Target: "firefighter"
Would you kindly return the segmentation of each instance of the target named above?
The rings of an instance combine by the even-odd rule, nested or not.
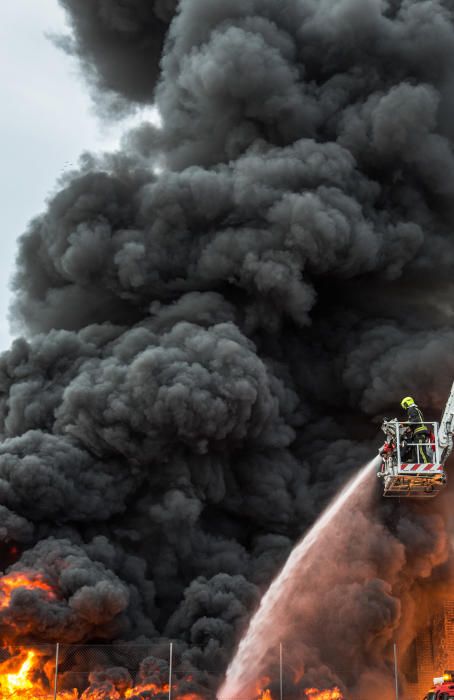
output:
[[[416,463],[431,463],[431,458],[428,451],[429,431],[424,422],[424,418],[422,412],[418,407],[412,397],[404,397],[401,402],[401,406],[407,413],[408,420],[410,424],[409,429],[412,441],[416,443]]]

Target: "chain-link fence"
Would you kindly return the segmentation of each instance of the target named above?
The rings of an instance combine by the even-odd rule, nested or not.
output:
[[[214,695],[194,680],[190,659],[192,655],[180,641],[157,640],[146,644],[36,645],[28,647],[16,647],[0,648],[0,700],[214,700]],[[224,697],[218,696],[218,700],[314,700],[348,700],[338,688],[310,690],[301,685],[303,673],[299,679],[285,663],[285,652],[280,644],[270,653],[267,678],[261,679],[251,697]],[[395,652],[395,697],[399,700],[420,700],[419,687],[402,694],[398,680],[397,656]],[[379,700],[375,697],[363,700]]]
[[[172,689],[176,689],[182,675],[176,668],[181,661],[173,643],[159,642],[143,645],[126,644],[110,645],[58,645],[58,667],[57,690],[61,694],[72,692],[76,698],[100,700],[107,698],[119,698],[152,697],[172,699]]]
[[[179,642],[158,640],[145,644],[38,645],[27,647],[0,648],[0,700],[122,700],[127,698],[133,700],[177,700],[182,697],[186,700],[209,699],[209,695],[198,686],[191,674],[189,665],[183,654],[184,646]]]

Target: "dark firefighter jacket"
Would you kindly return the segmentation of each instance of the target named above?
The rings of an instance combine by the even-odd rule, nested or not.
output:
[[[420,425],[412,425],[410,426],[414,434],[428,434],[428,429],[424,422],[424,418],[422,413],[420,409],[415,405],[413,405],[408,408],[407,413],[408,417],[408,421],[412,423],[420,423]]]

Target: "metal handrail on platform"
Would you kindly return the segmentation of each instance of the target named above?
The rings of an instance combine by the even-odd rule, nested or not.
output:
[[[440,449],[438,438],[439,424],[435,421],[396,421],[389,421],[395,424],[396,438],[396,443],[397,465],[402,464],[401,453],[401,439],[402,435],[400,430],[400,426],[425,425],[431,428],[434,438],[433,440],[429,439],[424,441],[412,442],[406,442],[407,447],[420,447],[418,446],[429,447],[433,452],[433,446],[435,446],[434,464],[441,464]]]
[[[439,443],[439,427],[436,421],[401,421],[394,419],[386,422],[391,428],[390,434],[394,449],[384,463],[384,469],[381,473],[384,479],[384,495],[394,497],[404,497],[408,496],[425,498],[435,496],[446,483],[446,478],[441,457],[441,449]],[[422,435],[419,441],[413,431],[407,429],[416,425],[422,425],[427,426],[427,437]],[[414,461],[416,448],[424,448],[426,456],[430,461]],[[409,461],[402,462],[402,457],[408,453],[403,453],[403,449],[409,448]]]

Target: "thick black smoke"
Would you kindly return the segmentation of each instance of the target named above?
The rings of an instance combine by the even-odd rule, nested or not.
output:
[[[60,5],[65,9],[71,25],[72,35],[59,38],[58,43],[69,53],[78,57],[81,61],[84,71],[94,85],[108,92],[111,106],[128,103],[147,103],[152,101],[154,86],[159,76],[159,66],[165,35],[177,5],[177,0],[92,0],[86,3],[75,0],[59,0]]]
[[[145,124],[125,136],[121,152],[101,157],[88,156],[20,239],[13,318],[24,334],[0,360],[3,442],[0,449],[1,537],[25,549],[14,570],[41,572],[59,593],[56,601],[35,593],[25,609],[20,599],[0,614],[15,637],[75,641],[173,636],[185,642],[192,673],[215,688],[252,609],[295,542],[348,475],[374,454],[377,416],[395,414],[401,396],[413,393],[430,418],[438,417],[454,374],[454,337],[452,296],[454,195],[453,110],[454,23],[452,2],[429,0],[183,0],[179,3],[61,0],[74,31],[72,50],[78,55],[91,83],[133,105],[156,99],[163,125]],[[399,580],[405,579],[407,600],[417,600],[423,583],[446,558],[445,533],[432,505],[418,508],[390,504],[380,514],[401,557],[380,568],[374,595],[374,634],[387,643],[401,616]],[[366,618],[370,598],[360,605],[357,620]],[[411,625],[403,637],[408,645],[415,630]],[[344,600],[346,622],[353,605]]]

